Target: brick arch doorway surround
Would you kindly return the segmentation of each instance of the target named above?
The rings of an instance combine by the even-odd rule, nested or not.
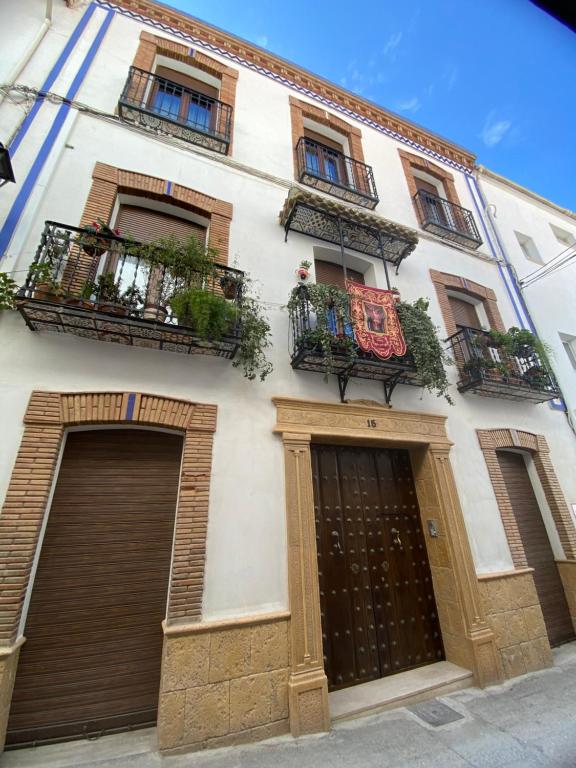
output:
[[[337,404],[277,397],[272,399],[278,412],[274,431],[281,435],[284,444],[289,591],[291,617],[291,665],[289,683],[290,723],[293,735],[329,730],[330,724],[327,678],[324,669],[310,443],[315,442],[360,445],[384,448],[404,448],[409,450],[424,530],[428,519],[436,520],[439,536],[433,539],[426,533],[426,540],[445,651],[447,660],[472,670],[477,684],[483,686],[500,680],[502,675],[493,634],[485,618],[472,556],[449,459],[450,443],[445,432],[445,417],[428,414],[393,411],[368,402]]]
[[[183,452],[167,608],[165,630],[181,624],[189,624],[201,620],[208,509],[208,493],[211,470],[213,436],[216,426],[217,407],[136,392],[95,392],[67,393],[34,391],[31,396],[24,418],[24,431],[0,518],[1,569],[11,577],[0,585],[1,608],[0,615],[0,745],[4,738],[20,648],[25,640],[22,634],[25,606],[31,578],[66,430],[70,427],[111,426],[154,427],[177,432],[183,436]],[[158,724],[162,728],[162,707]]]

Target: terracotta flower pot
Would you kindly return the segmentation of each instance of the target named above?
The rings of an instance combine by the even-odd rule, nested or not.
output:
[[[144,307],[143,318],[153,320],[160,322],[165,322],[168,313],[166,307],[151,303],[146,303]]]
[[[114,302],[109,302],[103,301],[98,303],[98,309],[103,312],[120,316],[126,316],[128,312],[127,307],[121,304]]]
[[[309,278],[310,274],[308,269],[300,267],[296,271],[296,276],[299,282],[305,283]]]
[[[92,309],[94,306],[94,302],[90,300],[75,296],[69,296],[65,298],[64,302],[68,305],[84,309]]]
[[[38,283],[35,287],[33,295],[34,299],[53,302],[62,302],[62,297],[57,295],[50,284]]]

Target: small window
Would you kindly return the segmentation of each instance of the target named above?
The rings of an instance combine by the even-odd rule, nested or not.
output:
[[[556,226],[551,224],[550,226],[554,235],[558,242],[566,248],[572,246],[576,244],[576,239],[573,234],[560,228]]]
[[[560,336],[564,349],[573,368],[576,370],[576,336],[569,336],[564,334],[560,334]]]
[[[545,263],[539,252],[533,240],[528,236],[518,232],[515,233],[518,243],[526,259],[541,265]]]

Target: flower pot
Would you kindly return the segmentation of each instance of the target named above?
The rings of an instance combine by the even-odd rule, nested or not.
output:
[[[103,312],[120,316],[126,316],[128,313],[128,308],[121,304],[115,302],[111,302],[101,301],[98,305],[98,309]]]
[[[302,283],[306,283],[308,281],[310,274],[308,269],[300,267],[295,272],[298,282]]]
[[[143,318],[152,320],[164,323],[166,320],[168,312],[166,307],[157,304],[151,303],[146,303],[144,307],[143,314]]]
[[[64,299],[64,303],[71,306],[84,309],[94,309],[94,302],[90,300],[75,296],[69,296]]]
[[[107,239],[95,236],[91,236],[90,239],[80,243],[82,249],[88,256],[93,257],[97,254],[102,253],[108,250],[110,245]]]
[[[38,283],[34,289],[33,298],[40,300],[54,302],[61,302],[61,297],[55,293],[53,288],[50,284]]]
[[[237,298],[238,292],[239,283],[231,278],[225,277],[220,278],[220,285],[222,289],[225,299],[232,300]]]

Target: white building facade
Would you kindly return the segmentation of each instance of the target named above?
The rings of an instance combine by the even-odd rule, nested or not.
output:
[[[516,229],[537,240],[529,206],[492,178],[478,177],[470,153],[248,43],[148,0],[69,6],[55,1],[51,23],[27,64],[28,48],[14,49],[9,72],[19,72],[0,106],[0,122],[17,180],[0,191],[0,266],[22,287],[16,310],[1,312],[0,560],[2,564],[2,727],[13,745],[157,723],[159,748],[168,752],[329,729],[340,689],[445,659],[462,669],[461,681],[485,685],[553,664],[550,645],[572,639],[576,605],[576,533],[568,505],[576,502],[576,442],[551,380],[530,381],[530,364],[491,345],[489,333],[521,325],[511,274],[503,267],[485,205],[493,203],[505,241]],[[311,282],[344,284],[343,260],[354,281],[385,291],[391,282],[405,302],[427,297],[431,316],[456,363],[448,368],[453,406],[419,386],[413,363],[364,357],[324,377],[315,351],[291,328],[287,306],[301,261],[311,261]],[[203,237],[218,263],[215,294],[236,269],[251,276],[270,324],[272,374],[250,382],[232,364],[235,341],[201,339],[159,307],[158,266],[147,268],[147,295],[120,315],[81,290],[87,281],[125,268],[123,289],[142,266],[137,251],[127,252],[123,234],[142,242],[170,233]],[[553,333],[576,334],[573,324],[552,314],[533,317],[537,330],[554,348],[553,363],[562,387],[572,374]],[[30,266],[55,257],[62,297],[28,275]],[[18,5],[44,24],[43,3],[7,3],[3,13]],[[120,230],[120,237],[88,229],[97,220]],[[566,217],[556,212],[552,224],[569,232]],[[0,34],[11,38],[11,13]]]

